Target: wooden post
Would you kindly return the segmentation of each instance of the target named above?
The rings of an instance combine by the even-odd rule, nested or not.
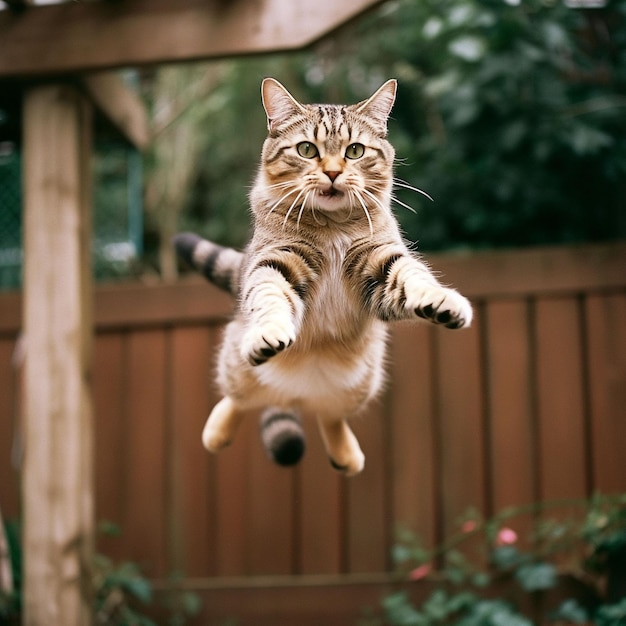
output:
[[[89,194],[89,159],[91,139],[91,106],[75,88],[60,84],[33,88],[25,94],[23,113],[24,137],[24,300],[23,323],[26,339],[26,357],[24,373],[24,427],[25,459],[23,471],[24,553],[24,624],[28,626],[84,626],[91,622],[91,564],[93,549],[93,518],[92,421],[90,369],[91,333],[91,294]]]

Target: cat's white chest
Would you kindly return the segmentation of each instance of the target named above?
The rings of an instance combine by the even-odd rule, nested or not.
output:
[[[326,255],[324,268],[317,280],[313,292],[312,297],[308,303],[304,321],[304,331],[312,333],[311,341],[315,344],[315,337],[330,337],[338,339],[346,335],[353,336],[363,322],[363,311],[354,292],[350,287],[346,278],[344,268],[345,256],[349,243],[340,241],[325,250]]]

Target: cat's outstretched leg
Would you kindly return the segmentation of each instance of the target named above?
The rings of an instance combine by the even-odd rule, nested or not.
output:
[[[251,280],[252,286],[245,290],[242,305],[242,310],[246,318],[246,330],[241,340],[240,350],[241,356],[254,366],[260,365],[283,350],[290,347],[297,335],[297,328],[304,314],[304,304],[301,297],[297,294],[282,274],[273,268],[264,266],[256,269],[253,275],[256,280]]]
[[[205,448],[209,451],[215,453],[219,451],[230,444],[234,438],[244,413],[238,408],[230,397],[226,396],[214,407],[205,424],[202,435],[202,441]]]
[[[395,244],[381,246],[362,244],[349,253],[346,263],[346,268],[360,283],[363,297],[374,314],[384,321],[409,319],[418,317],[451,329],[468,328],[472,323],[472,307],[469,301],[457,291],[441,284],[426,265],[403,247]]]
[[[346,420],[319,416],[318,421],[321,435],[332,466],[337,470],[342,472],[349,477],[360,473],[364,467],[365,457],[354,434],[350,428]]]
[[[419,317],[436,324],[441,324],[448,328],[455,329],[467,327],[472,323],[472,307],[468,300],[460,294],[456,290],[438,285],[433,285],[416,281],[405,284],[406,308]]]
[[[284,350],[289,348],[296,339],[305,311],[305,301],[310,285],[318,274],[319,261],[306,245],[284,245],[264,252],[248,272],[242,285],[241,313],[245,321],[246,328],[240,343],[240,352],[243,358],[254,366],[260,365]]]

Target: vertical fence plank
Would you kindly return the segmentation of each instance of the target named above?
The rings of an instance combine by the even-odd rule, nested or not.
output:
[[[171,381],[168,448],[171,461],[170,494],[168,505],[170,560],[170,568],[189,576],[208,576],[216,573],[215,547],[213,543],[216,529],[214,519],[214,459],[201,445],[201,432],[210,409],[210,390],[212,370],[212,347],[208,329],[204,327],[183,327],[171,331]]]
[[[247,469],[248,458],[245,432],[239,434],[233,443],[214,457],[202,447],[203,454],[210,458],[209,462],[212,468],[214,493],[213,512],[213,555],[211,559],[211,571],[218,576],[231,576],[240,575],[245,572],[245,547],[244,543],[246,511]],[[212,361],[208,382],[208,409],[201,419],[202,428],[213,407],[221,398],[215,384],[215,358],[220,344],[223,330],[222,326],[210,325],[209,330],[209,340],[212,351]]]
[[[128,338],[128,371],[126,408],[127,424],[126,462],[129,472],[125,479],[126,486],[125,515],[122,524],[123,541],[128,557],[146,566],[145,571],[152,576],[162,576],[166,574],[165,522],[166,516],[165,497],[167,465],[165,438],[166,376],[167,372],[166,333],[161,329],[132,332]]]
[[[249,471],[247,479],[247,499],[246,532],[245,539],[247,567],[246,574],[290,574],[296,559],[294,536],[295,505],[294,500],[294,478],[296,470],[292,468],[279,467],[270,460],[261,444],[258,426],[258,412],[252,412],[246,416],[245,433],[248,439]]]
[[[13,362],[13,354],[16,344],[14,338],[0,337],[0,381],[3,381],[3,393],[0,393],[0,459],[4,460],[3,467],[0,471],[0,510],[5,520],[14,520],[19,514],[19,486],[17,468],[13,466],[15,440],[19,436],[16,411],[19,390],[15,388],[16,374]]]
[[[426,546],[432,546],[436,541],[437,509],[435,463],[435,449],[433,387],[432,329],[425,324],[403,325],[394,328],[390,353],[391,364],[388,419],[391,423],[391,466],[392,518],[399,527],[408,528],[417,533]]]
[[[479,329],[480,323],[477,318],[472,327],[466,330],[452,331],[437,328],[438,364],[437,400],[440,418],[440,464],[442,509],[444,518],[442,526],[446,535],[457,531],[456,520],[470,507],[474,507],[485,513],[487,500],[485,486],[486,477],[483,415],[484,411],[484,400],[482,396],[482,373]]]
[[[589,296],[587,303],[587,348],[589,356],[588,368],[590,393],[591,423],[591,446],[593,469],[593,490],[609,493],[626,491],[626,464],[621,443],[626,442],[626,293]]]
[[[300,574],[326,574],[339,573],[344,565],[342,557],[346,546],[342,543],[343,531],[343,477],[331,468],[314,416],[304,415],[303,422],[307,437],[306,452],[299,469],[299,490],[296,494],[296,505],[298,509],[300,535],[298,564]]]
[[[243,575],[246,571],[246,551],[245,535],[248,512],[247,507],[249,454],[248,447],[250,438],[248,432],[250,426],[254,427],[250,420],[244,419],[240,431],[232,444],[216,456],[214,461],[215,473],[216,506],[215,513],[216,535],[216,566],[218,575],[227,576]],[[222,329],[214,326],[211,330],[212,345],[216,346],[220,345]],[[210,398],[211,409],[221,398],[214,386]]]
[[[347,530],[348,534],[347,549],[348,570],[353,573],[385,571],[389,560],[389,528],[392,521],[388,519],[387,478],[387,438],[383,407],[380,402],[375,402],[363,416],[352,420],[351,425],[365,455],[365,467],[359,475],[346,479],[347,499]]]
[[[126,442],[128,426],[125,408],[127,369],[126,371],[124,333],[116,333],[97,334],[94,349],[94,405],[96,446],[95,451],[96,518],[98,522],[111,522],[120,526],[124,518],[124,502],[128,474],[134,470],[128,462]],[[127,556],[120,551],[120,541],[103,534],[98,539],[99,549],[109,556],[121,559]]]
[[[216,498],[215,521],[216,526],[215,549],[217,575],[234,576],[246,574],[246,528],[248,512],[247,507],[248,479],[248,454],[245,421],[234,442],[227,448],[219,453],[215,459],[215,480]]]
[[[490,456],[492,496],[493,509],[496,513],[507,507],[528,504],[536,500],[537,469],[535,443],[535,424],[529,329],[528,306],[524,300],[491,301],[486,307],[487,325],[487,346],[488,410],[490,422]],[[520,536],[527,536],[531,528],[531,520],[527,515],[510,523]]]
[[[536,336],[539,443],[539,469],[541,476],[541,499],[577,498],[587,495],[588,464],[585,452],[585,408],[580,319],[578,301],[575,297],[541,298],[536,303]]]

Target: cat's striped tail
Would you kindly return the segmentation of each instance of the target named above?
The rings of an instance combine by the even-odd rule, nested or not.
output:
[[[278,465],[289,466],[297,464],[305,452],[306,441],[303,428],[299,417],[293,411],[286,411],[273,407],[265,410],[260,417],[260,429],[262,443],[270,456]]]
[[[232,248],[224,247],[207,240],[194,233],[184,232],[175,235],[172,241],[178,255],[207,279],[218,287],[234,295],[238,293],[241,265],[244,254]]]

